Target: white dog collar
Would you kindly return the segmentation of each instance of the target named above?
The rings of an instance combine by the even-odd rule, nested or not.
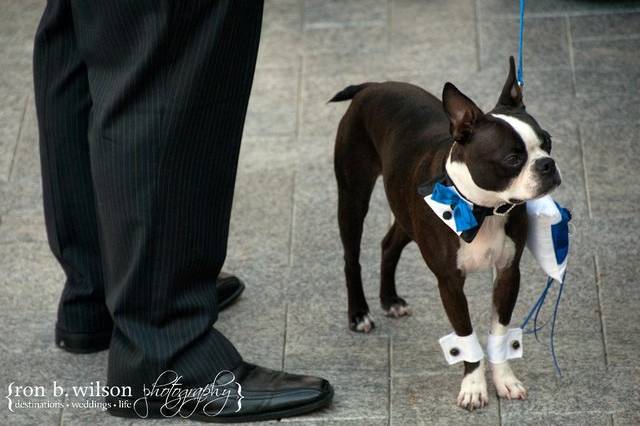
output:
[[[443,351],[445,358],[449,365],[457,363],[461,361],[472,362],[478,362],[484,358],[484,353],[482,348],[475,333],[463,337],[459,336],[454,332],[439,339],[439,342]]]
[[[506,334],[501,336],[497,336],[489,334],[487,342],[487,357],[490,362],[494,364],[502,363],[509,359],[520,358],[523,356],[523,346],[522,342],[523,332],[521,328],[513,328],[508,330]]]

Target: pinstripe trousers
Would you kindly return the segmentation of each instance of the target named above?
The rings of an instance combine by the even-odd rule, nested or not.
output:
[[[45,217],[50,247],[67,275],[59,306],[57,327],[73,333],[112,332],[108,369],[109,385],[129,385],[138,393],[142,384],[152,383],[163,370],[172,369],[182,375],[185,386],[208,383],[220,370],[237,366],[242,359],[230,342],[212,327],[218,316],[214,282],[224,262],[239,148],[259,43],[263,0],[48,0],[34,43],[34,84],[39,128]]]

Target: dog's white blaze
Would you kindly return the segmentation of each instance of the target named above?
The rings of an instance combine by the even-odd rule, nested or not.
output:
[[[510,265],[514,257],[516,249],[513,240],[506,235],[504,229],[506,218],[505,216],[488,216],[485,219],[478,233],[471,243],[467,243],[460,238],[460,246],[457,253],[457,267],[464,273],[479,271],[488,269],[494,267],[501,269]]]

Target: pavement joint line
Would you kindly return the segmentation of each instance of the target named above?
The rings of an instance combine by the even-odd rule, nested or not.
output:
[[[568,46],[568,50],[572,81],[572,94],[575,98],[577,91],[577,87],[575,69],[575,56],[573,46],[573,41],[570,22],[569,17],[565,18],[566,33],[566,37]]]
[[[296,191],[297,171],[294,171],[291,176],[292,184],[290,198],[291,204],[290,213],[289,228],[288,243],[288,247],[287,266],[291,268],[293,261],[293,245],[295,241],[294,238],[294,229],[296,209],[296,199],[295,195]]]
[[[527,11],[526,13],[527,17],[539,19],[544,18],[560,18],[566,16],[571,18],[576,17],[595,16],[618,15],[640,12],[640,7],[631,7],[629,8],[594,10],[587,10],[581,11],[577,10],[571,11],[549,12],[533,12]],[[497,20],[509,18],[518,19],[519,17],[519,12],[515,12],[512,14],[503,14],[495,16],[491,16],[493,14],[488,14],[489,16],[480,16],[484,20]]]
[[[316,23],[304,26],[304,31],[318,30],[329,29],[338,29],[361,28],[373,28],[378,27],[382,28],[387,25],[381,21],[375,20],[365,21],[339,22],[332,22]]]
[[[588,219],[593,219],[592,203],[591,198],[589,187],[589,181],[587,167],[585,152],[585,146],[584,141],[582,135],[582,124],[578,122],[577,127],[577,133],[579,144],[581,160],[583,171],[584,188],[585,192],[587,205]]]
[[[585,36],[577,38],[574,37],[574,41],[578,43],[587,42],[591,42],[628,41],[634,41],[640,39],[640,26],[638,32],[639,33],[627,34],[620,34],[608,36]]]
[[[391,51],[392,41],[392,30],[393,32],[392,23],[392,5],[393,1],[391,0],[387,0],[386,3],[386,8],[387,16],[386,23],[387,35],[386,39],[387,45],[387,51]]]
[[[593,255],[594,271],[595,276],[596,292],[598,311],[598,316],[600,323],[600,331],[603,347],[603,353],[605,365],[605,368],[609,368],[607,344],[605,325],[603,317],[603,309],[601,301],[602,300],[601,296],[602,282],[601,277],[602,277],[600,264],[598,255],[597,253]]]
[[[476,56],[475,54],[477,64],[476,65],[476,71],[481,71],[481,43],[480,38],[479,19],[479,15],[478,0],[474,0],[473,4],[474,12],[474,26],[475,38],[476,38],[475,42]]]
[[[15,144],[11,160],[7,178],[7,181],[12,181],[12,177],[17,155],[18,149],[21,139],[26,113],[29,103],[30,96],[28,94],[24,100],[24,105],[22,109],[21,117]]]
[[[285,303],[284,314],[284,323],[283,340],[282,359],[281,364],[282,362],[282,369],[284,372],[285,368],[285,362],[286,350],[287,338],[288,316],[288,303]]]

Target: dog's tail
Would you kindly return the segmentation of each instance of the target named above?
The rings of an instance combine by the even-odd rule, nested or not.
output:
[[[376,84],[371,82],[368,82],[357,85],[351,85],[339,92],[332,98],[327,102],[336,102],[348,100],[352,99],[357,93],[369,86]]]

